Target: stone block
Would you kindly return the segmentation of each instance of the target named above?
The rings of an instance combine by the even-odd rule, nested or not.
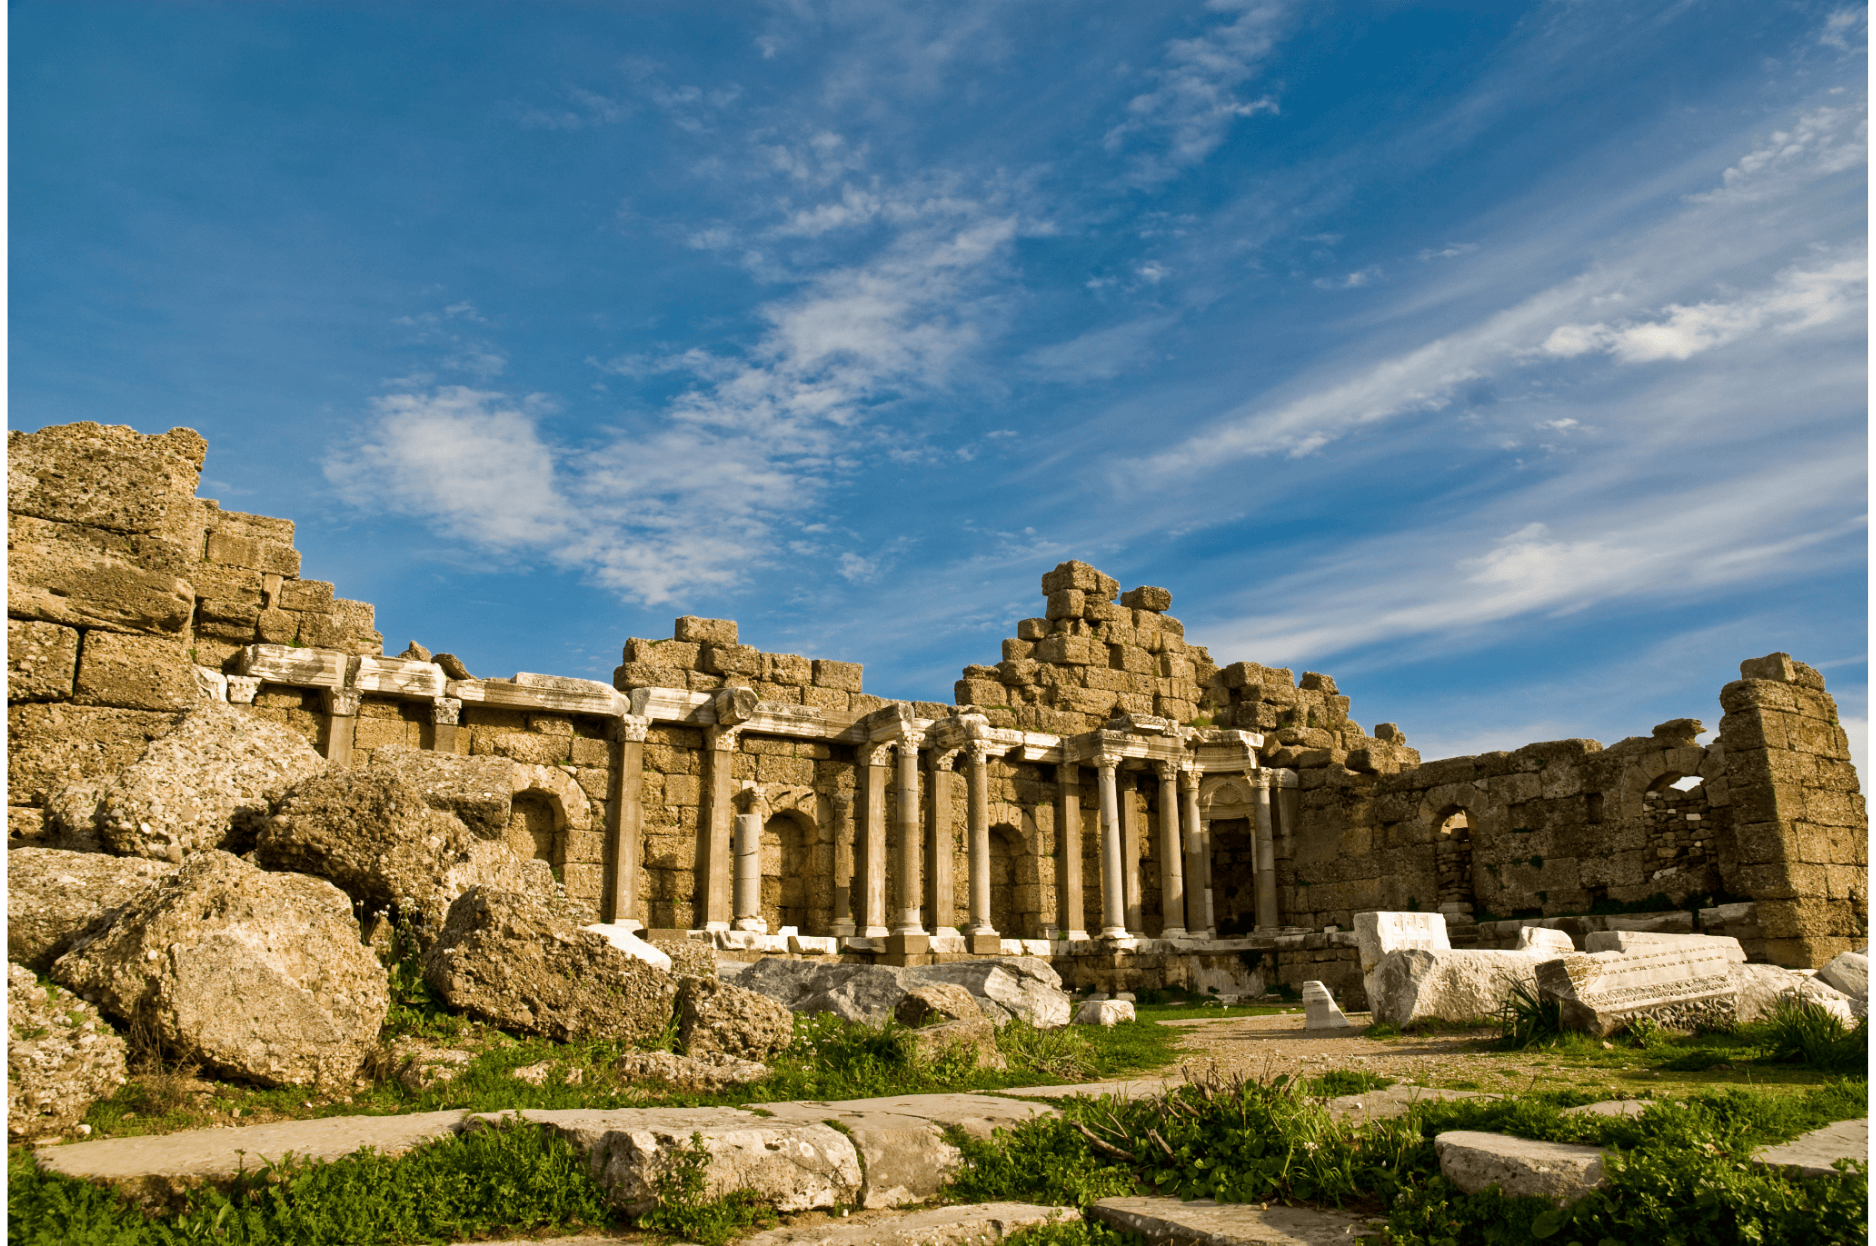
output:
[[[1157,614],[1169,610],[1172,603],[1172,593],[1164,588],[1148,586],[1140,586],[1121,595],[1120,602],[1124,606]]]
[[[708,643],[703,646],[700,655],[700,666],[706,672],[724,677],[739,676],[752,679],[760,675],[763,665],[763,654],[752,646],[733,644]]]
[[[8,702],[63,700],[72,697],[78,657],[78,631],[55,624],[35,621],[8,619]]]
[[[112,553],[56,540],[48,525],[19,524],[9,533],[8,582],[8,615],[79,627],[139,633],[180,634],[186,629],[193,606],[193,591],[190,585],[170,572],[146,570]]]
[[[1739,669],[1742,680],[1794,683],[1798,681],[1798,665],[1788,653],[1776,652],[1759,658],[1745,660],[1740,663]]]
[[[1817,974],[1818,979],[1853,997],[1868,998],[1868,955],[1863,952],[1845,952],[1832,959]]]
[[[692,616],[683,616],[674,621],[673,637],[678,641],[705,644],[735,646],[738,642],[738,627],[734,620],[709,619]]]
[[[812,661],[812,684],[819,688],[840,690],[850,693],[861,693],[863,668],[861,664],[818,659]]]
[[[547,735],[539,733],[476,727],[472,728],[471,756],[501,756],[524,764],[558,765],[569,761],[570,737]]]
[[[1745,964],[1746,955],[1737,939],[1727,936],[1668,932],[1622,930],[1590,931],[1585,937],[1583,950],[1588,953],[1641,952],[1667,948],[1686,948],[1694,951],[1715,953],[1734,963]]]
[[[954,696],[958,705],[971,705],[998,706],[1007,704],[1008,696],[1007,690],[1001,682],[991,679],[960,679],[954,684]]]
[[[812,665],[809,659],[791,654],[772,653],[764,655],[762,678],[768,682],[794,687],[803,687],[812,683]]]
[[[1344,1213],[1261,1203],[1219,1203],[1209,1199],[1182,1200],[1163,1197],[1122,1197],[1099,1200],[1088,1208],[1085,1216],[1149,1242],[1186,1246],[1340,1246],[1362,1240],[1366,1227],[1360,1217]]]
[[[1108,668],[1134,674],[1152,676],[1159,676],[1159,661],[1156,656],[1139,647],[1127,645],[1108,645]]]
[[[209,562],[298,578],[302,556],[290,545],[261,537],[244,535],[226,528],[217,528],[207,533],[206,556]]]
[[[1083,561],[1073,560],[1060,564],[1042,577],[1042,592],[1047,595],[1066,590],[1077,590],[1092,594],[1104,600],[1112,600],[1118,593],[1118,582]]]
[[[1569,934],[1563,930],[1544,927],[1520,926],[1514,949],[1520,951],[1551,952],[1566,954],[1577,951]]]
[[[1459,950],[1435,951],[1411,948],[1388,953],[1364,979],[1374,1020],[1400,1026],[1422,1019],[1465,1021],[1495,1016],[1510,998],[1514,984],[1533,985],[1533,972],[1549,953],[1487,950]]]
[[[1352,1025],[1336,1002],[1328,988],[1321,981],[1311,980],[1303,982],[1302,995],[1305,1011],[1305,1029],[1313,1031],[1349,1030]]]
[[[299,638],[303,620],[308,617],[279,609],[269,608],[257,612],[254,634],[261,643],[284,645],[290,644]]]
[[[1130,1001],[1114,999],[1085,1001],[1074,1015],[1073,1023],[1079,1025],[1096,1025],[1106,1027],[1136,1020],[1134,1007]]]
[[[1839,1121],[1803,1135],[1789,1142],[1755,1151],[1751,1162],[1758,1167],[1793,1170],[1800,1176],[1818,1178],[1834,1178],[1838,1175],[1835,1165],[1839,1160],[1849,1159],[1866,1165],[1870,1155],[1867,1117],[1854,1120]]]
[[[1451,1131],[1436,1135],[1435,1144],[1442,1175],[1470,1195],[1495,1186],[1505,1195],[1544,1198],[1561,1206],[1571,1204],[1606,1183],[1600,1148],[1519,1138],[1501,1134],[1472,1131]]]
[[[613,675],[613,687],[622,691],[633,688],[652,687],[687,689],[688,672],[678,668],[662,666],[640,661],[626,663],[616,668]]]
[[[154,711],[180,711],[194,704],[200,695],[192,663],[180,639],[93,631],[85,637],[79,659],[72,700],[79,704]]]
[[[83,422],[42,428],[34,432],[9,431],[8,508],[13,512],[59,522],[92,525],[121,532],[181,534],[201,523],[202,508],[194,496],[208,443],[194,430],[179,427],[159,435],[143,435],[128,427]]]
[[[1082,591],[1074,589],[1064,589],[1049,594],[1047,599],[1046,616],[1049,620],[1076,619],[1083,617],[1088,603],[1085,595]]]
[[[1035,653],[1037,661],[1054,664],[1087,666],[1091,665],[1106,666],[1107,656],[1105,644],[1088,637],[1065,634],[1053,634],[1037,643]]]
[[[1535,973],[1542,996],[1559,1002],[1566,1026],[1604,1037],[1626,1027],[1635,1018],[1645,1016],[1686,1027],[1710,1014],[1732,1015],[1735,1009],[1730,958],[1724,950],[1673,945],[1642,951],[1571,955],[1542,963]]]
[[[295,579],[284,581],[274,595],[274,604],[283,609],[302,612],[328,612],[334,599],[334,585],[328,582]]]

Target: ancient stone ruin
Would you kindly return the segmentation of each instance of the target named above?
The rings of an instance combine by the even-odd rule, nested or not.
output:
[[[1867,926],[1867,815],[1834,703],[1817,671],[1781,653],[1750,659],[1720,692],[1719,735],[1703,746],[1698,721],[1679,718],[1607,747],[1582,738],[1424,763],[1396,724],[1363,728],[1331,676],[1218,659],[1187,640],[1166,589],[1122,585],[1081,561],[1047,571],[1039,615],[1018,622],[995,662],[965,667],[952,704],[896,700],[865,691],[859,664],[759,650],[729,620],[678,618],[668,638],[628,638],[612,683],[530,672],[491,678],[416,645],[387,657],[370,607],[302,576],[291,521],[227,511],[195,494],[207,443],[197,434],[74,424],[9,435],[9,846],[113,851],[166,864],[217,848],[295,870],[311,859],[361,907],[439,905],[432,928],[470,880],[522,892],[527,871],[488,863],[476,844],[498,842],[557,882],[564,902],[592,921],[740,953],[910,967],[1015,955],[1045,958],[1068,984],[1114,991],[1164,985],[1236,995],[1318,981],[1351,1009],[1366,995],[1353,918],[1362,912],[1441,914],[1453,949],[1512,951],[1530,927],[1583,936],[1653,908],[1669,926],[1735,938],[1749,960],[1812,969],[1863,943]],[[320,809],[402,791],[385,774],[420,785],[429,804],[395,813],[396,866],[346,865],[323,835]],[[270,762],[178,793],[145,753],[202,705],[221,707],[189,731]],[[426,756],[469,759],[445,780],[423,778]],[[170,751],[186,761],[207,747],[179,740]]]

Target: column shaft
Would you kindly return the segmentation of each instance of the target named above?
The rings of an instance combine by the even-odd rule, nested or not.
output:
[[[922,822],[919,795],[919,749],[916,743],[902,740],[897,745],[897,813],[899,857],[896,934],[923,934],[921,906],[922,881],[921,842]]]
[[[967,750],[968,822],[969,895],[970,909],[968,934],[975,936],[993,936],[997,934],[991,918],[991,878],[987,757],[983,751],[973,748]]]
[[[1186,859],[1186,922],[1188,933],[1196,937],[1210,937],[1207,913],[1207,890],[1209,886],[1209,870],[1199,810],[1199,776],[1190,770],[1180,775],[1183,815],[1181,820]]]
[[[1162,938],[1180,938],[1186,933],[1185,850],[1180,831],[1179,800],[1176,772],[1171,764],[1158,765],[1160,815],[1159,819],[1162,897]]]
[[[862,766],[865,789],[863,860],[863,905],[861,934],[870,938],[884,938],[890,933],[886,925],[886,860],[887,856],[886,793],[889,775],[882,748],[866,754],[867,760]]]
[[[724,930],[730,929],[732,889],[732,837],[735,812],[733,802],[733,763],[738,737],[733,729],[706,728],[704,756],[706,805],[699,823],[696,888],[698,913],[694,919],[699,929]]]
[[[1269,929],[1281,924],[1278,918],[1271,794],[1267,772],[1260,772],[1252,776],[1257,781],[1254,789],[1255,835],[1255,904],[1256,926],[1261,929]]]
[[[1057,875],[1057,891],[1061,936],[1064,940],[1087,939],[1084,906],[1082,871],[1082,825],[1080,808],[1078,763],[1063,763],[1057,767],[1058,801],[1058,841],[1060,853]]]
[[[831,796],[833,831],[833,865],[831,933],[837,937],[853,936],[855,929],[852,901],[855,880],[855,838],[852,812],[853,798],[850,793],[840,792]]]
[[[357,691],[328,690],[324,697],[328,716],[324,754],[333,768],[349,767],[353,753],[360,699],[360,695]]]
[[[1122,843],[1114,762],[1103,759],[1097,761],[1101,839],[1101,889],[1103,924],[1101,937],[1127,938],[1123,874]]]
[[[762,876],[760,855],[762,820],[760,813],[742,813],[735,816],[734,929],[766,933],[767,925],[761,914],[761,886]]]
[[[947,933],[956,927],[954,864],[956,854],[952,823],[952,803],[955,783],[949,756],[934,754],[928,778],[929,787],[927,832],[925,841],[926,871],[925,902],[931,930],[935,933]]]
[[[610,856],[613,866],[610,922],[642,925],[645,917],[640,910],[639,883],[643,832],[642,773],[645,723],[628,721],[616,729],[617,743],[614,753],[614,776],[609,807]]]
[[[1120,815],[1122,858],[1122,877],[1125,923],[1131,933],[1143,933],[1143,890],[1141,864],[1145,846],[1141,822],[1143,813],[1137,789],[1131,780],[1118,786],[1118,806]]]

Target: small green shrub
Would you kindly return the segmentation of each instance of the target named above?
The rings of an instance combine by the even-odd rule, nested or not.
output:
[[[688,1145],[676,1151],[672,1165],[653,1180],[660,1204],[655,1210],[637,1219],[639,1227],[670,1234],[679,1240],[705,1246],[720,1246],[756,1227],[772,1227],[778,1220],[773,1210],[752,1190],[737,1190],[717,1199],[705,1199],[710,1155],[700,1133],[693,1133]]]
[[[1095,1220],[1078,1220],[1035,1225],[1018,1230],[1004,1240],[1017,1246],[1147,1246],[1148,1239],[1141,1235],[1117,1229]]]
[[[1304,1082],[1306,1092],[1315,1097],[1330,1098],[1363,1093],[1393,1085],[1393,1079],[1379,1076],[1364,1070],[1332,1069]]]
[[[1761,1021],[1742,1028],[1764,1051],[1763,1059],[1772,1063],[1794,1063],[1828,1072],[1850,1072],[1868,1068],[1868,1025],[1864,1019],[1849,1027],[1828,1010],[1813,1001],[1789,998],[1779,1000],[1772,1013]]]
[[[1560,1001],[1544,998],[1534,984],[1522,978],[1511,978],[1506,998],[1496,1018],[1500,1047],[1518,1051],[1533,1045],[1553,1042],[1564,1034]]]

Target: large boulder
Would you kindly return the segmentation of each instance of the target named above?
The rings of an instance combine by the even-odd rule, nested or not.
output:
[[[57,986],[41,987],[32,971],[18,964],[8,963],[8,1136],[11,1143],[67,1134],[79,1123],[93,1102],[112,1093],[126,1080],[126,1044],[88,1003]]]
[[[441,928],[455,900],[474,886],[552,898],[556,886],[548,863],[521,859],[504,842],[479,835],[456,814],[435,807],[430,796],[398,769],[376,767],[326,772],[294,788],[260,830],[255,857],[267,869],[294,871],[328,879],[369,912],[395,908],[417,924],[420,940],[428,940]]]
[[[545,1036],[561,1042],[613,1040],[636,1044],[658,1037],[672,1016],[676,984],[672,976],[613,947],[604,937],[583,929],[583,917],[558,898],[477,885],[464,892],[451,906],[439,935],[421,958],[425,980],[447,1004],[497,1026]]]
[[[1043,1029],[1069,1024],[1072,1012],[1071,1000],[1061,987],[1061,978],[1048,962],[1037,957],[1019,956],[977,959],[915,967],[902,971],[902,980],[908,988],[925,983],[949,983],[966,989],[978,1002],[984,1014],[999,1025],[1013,1018]]]
[[[677,991],[679,1039],[684,1051],[692,1057],[724,1056],[759,1061],[786,1049],[793,1042],[793,1014],[769,996],[711,977],[681,977]]]
[[[949,983],[931,983],[913,988],[901,1000],[895,1008],[895,1019],[905,1025],[916,1028],[923,1025],[967,1019],[982,1019],[984,1014],[981,1007],[964,987]]]
[[[7,958],[42,974],[84,933],[113,919],[123,906],[178,869],[170,862],[27,846],[7,853]]]
[[[757,961],[735,979],[738,986],[767,995],[795,1013],[831,1013],[852,1022],[881,1026],[891,1019],[907,988],[901,983],[901,970],[885,966],[844,963],[826,964],[775,957]]]
[[[160,1047],[182,1061],[198,1063],[220,1074],[268,1085],[342,1081],[351,1078],[375,1043],[390,1001],[386,971],[362,941],[349,899],[330,883],[303,875],[266,872],[224,852],[209,850],[192,855],[174,875],[129,902],[109,926],[78,941],[54,966],[51,976],[116,1017],[143,1026]]]
[[[270,809],[292,786],[324,770],[327,761],[300,735],[280,725],[220,702],[206,701],[185,713],[173,730],[150,743],[138,760],[111,777],[84,781],[52,794],[47,802],[47,820],[55,835],[80,843],[93,834],[109,852],[178,862],[188,853],[209,849],[245,850]]]
[[[1845,952],[1832,959],[1817,972],[1817,978],[1849,996],[1866,1000],[1868,995],[1868,957],[1866,953],[1854,952]]]
[[[512,796],[521,785],[516,772],[520,769],[514,761],[497,755],[465,756],[431,750],[388,748],[373,751],[369,769],[395,774],[416,790],[427,807],[456,816],[479,838],[501,840],[512,814]]]
[[[1511,997],[1514,984],[1522,984],[1535,995],[1535,969],[1551,953],[1489,950],[1436,950],[1409,948],[1385,953],[1373,971],[1367,975],[1370,1008],[1375,1022],[1401,1026],[1423,1019],[1463,1022],[1495,1017]]]

